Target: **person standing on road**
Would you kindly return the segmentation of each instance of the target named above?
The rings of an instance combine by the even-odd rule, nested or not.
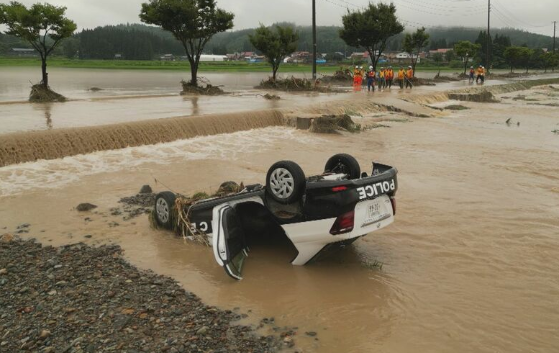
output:
[[[376,74],[372,66],[371,67],[370,65],[369,70],[367,73],[367,82],[368,90],[370,93],[371,89],[374,93],[375,91],[375,89],[374,82],[376,78]]]
[[[408,88],[412,89],[413,88],[412,81],[414,73],[412,67],[413,66],[409,66],[407,71],[406,74],[406,88],[410,87]]]
[[[388,70],[387,68],[386,81],[387,85],[390,90],[394,79],[394,72],[392,68],[392,66],[389,66]]]
[[[474,82],[475,71],[473,66],[470,67],[469,76],[469,82],[472,83]]]
[[[353,74],[353,82],[354,86],[357,86],[359,84],[359,80],[360,72],[358,65],[357,67],[356,65]]]
[[[381,91],[384,89],[385,85],[385,71],[384,67],[381,67],[381,69],[379,72],[379,81],[378,83],[379,91]]]
[[[403,67],[400,67],[400,70],[398,72],[398,80],[400,88],[401,89],[403,89],[404,88],[405,72]]]
[[[480,79],[482,84],[484,83],[484,75],[485,71],[482,65],[479,65],[477,72],[476,83],[479,83]]]

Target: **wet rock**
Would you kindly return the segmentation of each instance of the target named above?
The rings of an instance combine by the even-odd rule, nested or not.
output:
[[[0,237],[0,242],[5,243],[11,243],[14,239],[15,238],[14,235],[10,234],[11,233],[6,233],[1,236]]]
[[[139,194],[149,194],[153,193],[153,191],[151,187],[149,186],[151,185],[143,185],[139,192]]]
[[[16,228],[19,229],[23,229],[28,228],[30,227],[30,223],[25,223],[20,225]]]
[[[90,203],[81,203],[75,208],[80,212],[82,212],[89,211],[98,207],[99,206],[94,205]]]
[[[42,330],[39,336],[40,339],[43,340],[50,336],[51,334],[52,333],[48,330]]]
[[[304,333],[308,336],[313,337],[317,336],[317,333],[313,331],[308,331],[310,332],[306,332]]]
[[[92,238],[93,236],[89,234],[84,236],[84,237],[88,239]]]
[[[209,328],[207,326],[203,326],[203,327],[197,330],[196,333],[198,335],[204,335],[208,332]]]

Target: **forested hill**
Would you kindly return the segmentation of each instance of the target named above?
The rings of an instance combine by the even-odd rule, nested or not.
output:
[[[125,59],[148,60],[162,54],[184,55],[184,51],[179,42],[169,33],[158,28],[139,24],[124,24],[113,26],[106,26],[80,32],[75,37],[74,46],[78,41],[80,57],[84,59],[112,59],[117,54],[121,54]],[[205,50],[206,54],[222,54],[255,50],[248,40],[248,35],[254,32],[254,28],[217,34],[208,44]],[[483,29],[479,28],[445,27],[436,27],[428,30],[431,36],[429,49],[448,48],[458,41],[463,40],[475,41]],[[549,36],[545,36],[515,29],[492,29],[492,35],[506,36],[510,38],[512,45],[522,46],[526,45],[531,48],[551,48],[553,39]],[[348,47],[338,36],[339,27],[333,26],[318,26],[317,31],[319,53],[325,53],[344,52],[348,54],[359,49]],[[312,34],[310,26],[296,26],[300,35],[299,46],[299,51],[312,51]],[[6,53],[13,47],[30,47],[23,42],[15,38],[0,34],[0,53]],[[403,33],[391,39],[388,50],[401,50]],[[58,52],[61,56],[64,51],[62,46]]]

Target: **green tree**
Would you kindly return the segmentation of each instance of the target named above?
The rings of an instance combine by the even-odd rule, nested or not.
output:
[[[386,47],[388,39],[404,31],[403,25],[399,22],[396,16],[396,8],[394,4],[386,4],[380,3],[377,5],[369,3],[368,7],[364,9],[351,12],[348,9],[348,13],[342,17],[343,27],[339,32],[340,36],[347,45],[357,48],[363,48],[368,51],[371,59],[374,70],[376,70],[379,59]]]
[[[421,49],[427,45],[429,41],[429,34],[426,33],[426,29],[423,27],[418,29],[413,33],[407,33],[403,41],[403,47],[404,51],[410,54],[413,72],[415,77],[416,66],[419,56]]]
[[[464,74],[466,74],[468,62],[468,59],[475,56],[481,47],[479,44],[475,44],[469,41],[460,41],[454,45],[454,51],[457,56],[461,58],[464,64]]]
[[[545,70],[546,73],[549,68],[550,68],[554,69],[558,64],[559,66],[559,55],[551,52],[548,52],[543,54],[542,58],[543,66]]]
[[[512,46],[505,49],[504,54],[505,59],[511,69],[511,74],[515,67],[525,67],[528,72],[528,67],[530,63],[530,58],[533,54],[533,51],[531,49],[524,47]]]
[[[277,25],[275,27],[276,31],[262,25],[255,31],[254,35],[249,35],[249,40],[254,47],[265,55],[268,61],[272,66],[273,74],[272,79],[276,81],[276,75],[280,65],[287,56],[294,52],[297,48],[297,43],[299,36],[290,25],[285,27]]]
[[[75,37],[71,37],[66,40],[63,45],[63,52],[65,57],[71,59],[75,58],[78,52],[80,44],[78,39]]]
[[[42,63],[42,84],[45,89],[48,89],[49,85],[47,69],[47,60],[49,56],[56,48],[60,44],[62,40],[71,36],[77,28],[76,24],[65,16],[66,7],[59,7],[45,3],[43,4],[37,3],[28,8],[24,5],[13,0],[10,4],[0,4],[0,24],[6,25],[8,29],[5,33],[20,38],[28,42],[40,55]]]
[[[216,7],[216,0],[149,0],[149,3],[142,3],[140,18],[142,22],[159,26],[165,30],[171,32],[176,39],[182,44],[189,62],[191,70],[191,79],[190,84],[194,86],[198,86],[198,81],[197,74],[201,55],[205,46],[212,37],[216,34],[227,30],[233,28],[233,24],[234,14],[225,11]]]
[[[441,63],[442,62],[444,58],[442,53],[438,52],[432,55],[432,60],[437,63]]]
[[[456,56],[455,52],[452,50],[450,50],[445,53],[445,57],[448,62],[450,62],[454,60]]]

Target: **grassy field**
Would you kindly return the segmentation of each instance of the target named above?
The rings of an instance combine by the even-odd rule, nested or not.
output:
[[[104,60],[74,60],[59,58],[53,58],[48,61],[48,67],[99,69],[140,70],[167,70],[186,71],[190,70],[190,66],[188,62],[181,61],[177,62],[161,61]],[[198,71],[205,72],[271,72],[271,67],[266,63],[226,62],[202,62]],[[0,67],[40,67],[41,62],[39,58],[0,58]],[[281,72],[312,72],[312,68],[310,64],[282,64],[280,68]],[[324,74],[329,74],[334,72],[342,66],[348,67],[352,64],[343,64],[341,65],[318,65],[318,72]],[[448,71],[457,71],[446,67],[428,67],[422,68],[418,67],[419,70]]]

